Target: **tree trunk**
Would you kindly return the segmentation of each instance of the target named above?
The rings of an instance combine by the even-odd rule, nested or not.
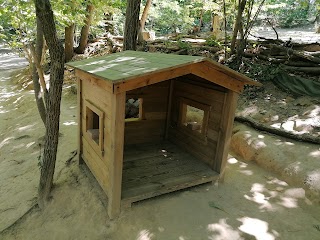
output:
[[[72,24],[67,27],[65,27],[65,62],[69,62],[72,58],[74,54],[73,44],[74,42],[74,32],[75,24]]]
[[[44,42],[43,37],[43,33],[39,19],[37,19],[37,34],[35,52],[35,57],[33,57],[34,61],[32,68],[32,77],[34,89],[35,98],[38,110],[39,113],[44,125],[46,124],[46,110],[43,97],[41,93],[41,89],[39,81],[39,75],[37,71],[37,65],[36,61],[39,61],[39,65],[40,64],[42,56],[43,46]],[[46,97],[46,89],[43,89],[44,94]]]
[[[88,4],[90,5],[87,5],[87,15],[85,21],[85,25],[82,27],[81,32],[80,40],[79,45],[75,50],[75,52],[79,54],[83,54],[87,45],[89,32],[90,28],[90,27],[92,20],[93,15],[94,7],[92,4]]]
[[[203,7],[205,6],[203,6],[200,13],[199,26],[199,32],[201,32],[203,23],[203,19],[204,9]]]
[[[49,0],[35,0],[36,15],[41,23],[44,35],[48,46],[51,62],[50,69],[51,67],[50,76],[50,86],[46,103],[47,110],[45,142],[43,156],[41,166],[41,171],[38,191],[39,197],[38,202],[40,207],[44,207],[45,203],[49,199],[49,195],[53,184],[53,179],[56,160],[59,132],[60,108],[61,97],[64,72],[64,49],[58,38],[52,9]]]
[[[123,46],[124,50],[136,50],[137,40],[137,36],[139,25],[139,18],[140,6],[141,0],[127,0],[126,15],[125,27],[124,32],[124,44]]]
[[[145,28],[145,24],[147,19],[148,13],[151,6],[152,0],[147,0],[146,4],[143,11],[140,21],[139,31],[138,38],[138,42],[140,45],[143,41],[143,37],[142,33]]]
[[[320,33],[320,12],[318,12],[315,22],[315,31],[316,33]]]
[[[254,128],[260,131],[264,131],[273,134],[298,141],[310,142],[313,143],[320,144],[320,140],[319,137],[315,136],[309,135],[305,133],[301,135],[295,134],[286,130],[282,129],[273,128],[273,127],[262,124],[254,120],[253,118],[249,117],[235,116],[235,121],[242,123],[246,123],[250,125]]]
[[[241,28],[242,24],[242,18],[243,12],[245,8],[246,2],[246,0],[239,0],[237,15],[234,27],[233,34],[231,42],[231,54],[235,53],[235,49],[236,41],[238,33]]]

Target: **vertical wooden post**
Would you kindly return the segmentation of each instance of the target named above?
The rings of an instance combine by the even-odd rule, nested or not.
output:
[[[167,109],[166,120],[165,134],[164,139],[167,140],[168,138],[169,130],[171,123],[171,119],[172,103],[173,92],[174,84],[174,80],[172,79],[171,78],[170,83],[168,99]]]
[[[77,93],[78,111],[78,149],[78,156],[79,164],[83,164],[82,153],[82,118],[83,110],[82,91],[82,81],[78,76],[77,81]]]
[[[218,141],[217,152],[215,162],[215,171],[219,172],[220,173],[219,182],[223,182],[224,178],[225,170],[228,154],[230,142],[232,133],[234,120],[234,116],[237,104],[238,97],[238,93],[231,91],[233,90],[228,90],[224,104],[223,111],[221,119],[220,128],[219,138]]]
[[[110,186],[108,200],[108,214],[111,219],[116,217],[120,214],[121,204],[121,195],[122,179],[123,157],[124,136],[125,116],[125,109],[126,93],[125,92],[121,93],[112,95],[112,108],[110,117],[111,121],[110,144],[110,181]]]

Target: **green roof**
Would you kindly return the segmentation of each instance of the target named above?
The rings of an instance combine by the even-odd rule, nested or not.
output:
[[[124,80],[128,78],[132,79],[133,77],[147,74],[148,73],[177,67],[203,61],[206,58],[195,56],[178,55],[172,54],[154,53],[134,51],[126,51],[118,53],[97,57],[95,57],[79,61],[69,62],[67,65],[83,71],[88,72],[103,79],[116,82],[120,80]]]

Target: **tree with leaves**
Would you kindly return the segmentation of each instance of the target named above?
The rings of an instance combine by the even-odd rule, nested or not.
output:
[[[40,207],[44,207],[50,196],[50,192],[53,184],[53,180],[56,158],[59,136],[60,106],[63,80],[64,76],[64,49],[57,35],[56,25],[51,5],[49,0],[34,0],[37,18],[41,24],[42,31],[48,46],[51,61],[50,68],[50,83],[48,91],[48,96],[46,99],[46,130],[43,154],[41,161],[41,171],[38,192],[38,202]]]
[[[151,6],[152,0],[147,0],[141,17],[140,22],[138,34],[138,43],[141,44],[143,40],[143,32],[145,29],[145,24],[148,16],[149,10]]]

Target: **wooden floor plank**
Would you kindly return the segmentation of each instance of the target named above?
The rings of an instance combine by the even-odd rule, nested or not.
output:
[[[162,166],[153,166],[153,167],[152,171],[148,171],[138,172],[129,176],[124,175],[123,183],[125,188],[129,188],[132,186],[134,187],[138,185],[142,185],[151,182],[161,182],[163,179],[175,177],[185,174],[190,173],[197,171],[206,170],[208,167],[202,164],[194,164],[194,162],[185,162],[183,165],[181,160],[179,164],[175,162]]]
[[[122,199],[124,204],[130,204],[133,202],[156,196],[189,187],[216,180],[220,176],[207,165],[181,149],[176,145],[169,142],[165,142],[160,144],[143,144],[132,146],[125,146],[124,163],[122,187]]]

